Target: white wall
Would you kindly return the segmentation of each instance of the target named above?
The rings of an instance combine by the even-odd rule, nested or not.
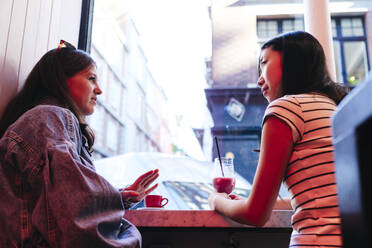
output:
[[[35,63],[49,50],[57,47],[61,38],[77,46],[79,32],[82,0],[0,0],[0,117],[6,105],[10,100],[22,86],[27,75],[31,70]]]

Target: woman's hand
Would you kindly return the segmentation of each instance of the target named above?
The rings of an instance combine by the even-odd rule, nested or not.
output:
[[[211,210],[215,210],[215,208],[216,202],[215,202],[217,197],[222,197],[228,199],[230,199],[229,195],[225,193],[222,193],[212,192],[209,197],[208,199],[208,203],[211,209]]]
[[[136,181],[134,183],[127,187],[121,190],[121,194],[125,205],[130,204],[136,203],[140,202],[143,198],[154,190],[158,185],[159,184],[156,184],[149,188],[149,187],[153,181],[154,182],[158,177],[159,176],[158,169],[156,169],[147,172],[138,177]]]

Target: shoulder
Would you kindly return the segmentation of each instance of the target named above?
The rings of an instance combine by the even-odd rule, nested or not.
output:
[[[22,117],[27,117],[44,116],[48,117],[49,116],[57,116],[62,118],[66,118],[68,117],[72,118],[76,118],[75,116],[69,109],[54,105],[38,105],[24,113]]]
[[[78,121],[75,115],[69,110],[65,108],[53,105],[39,105],[26,112],[13,124],[8,128],[15,132],[24,137],[30,137],[39,140],[43,138],[55,138],[57,139],[65,137],[74,139],[78,132],[79,126]]]
[[[300,96],[298,95],[286,95],[273,101],[269,104],[266,110],[265,115],[267,115],[275,112],[275,113],[287,115],[290,114],[294,115],[301,119],[303,119],[302,114],[302,107],[298,98]]]
[[[303,95],[286,95],[284,96],[279,98],[273,101],[269,104],[269,106],[276,105],[292,107],[300,107],[300,103],[299,98]]]
[[[49,148],[61,144],[70,144],[78,148],[81,141],[81,133],[78,121],[74,114],[69,110],[65,108],[53,105],[39,105],[26,112],[14,123],[10,126],[4,136],[14,135],[13,136],[20,147],[30,147],[33,151],[34,155],[39,154]]]
[[[21,116],[17,122],[26,123],[34,125],[47,125],[47,127],[58,126],[65,126],[71,128],[78,125],[78,121],[75,115],[68,109],[59,106],[51,105],[38,105],[25,113]]]
[[[304,126],[304,115],[302,107],[299,100],[299,95],[286,95],[273,101],[269,104],[264,114],[263,125],[268,118],[269,117],[275,117],[283,121],[292,129],[294,142],[302,138]]]

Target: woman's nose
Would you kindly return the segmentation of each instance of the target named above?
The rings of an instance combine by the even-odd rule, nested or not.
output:
[[[94,90],[94,93],[98,95],[102,94],[102,91],[98,85],[97,85]]]
[[[258,79],[257,84],[259,87],[263,87],[262,86],[264,82],[264,80],[262,76],[261,75]]]

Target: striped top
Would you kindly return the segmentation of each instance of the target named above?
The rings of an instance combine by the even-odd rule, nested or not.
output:
[[[270,116],[275,116],[288,124],[292,131],[294,147],[287,169],[284,181],[291,195],[291,204],[295,212],[292,218],[292,222],[293,230],[291,238],[290,247],[342,247],[339,209],[335,175],[334,158],[331,131],[331,118],[337,105],[328,97],[318,94],[300,94],[298,95],[288,95],[280,98],[270,103],[265,112],[264,121]]]

